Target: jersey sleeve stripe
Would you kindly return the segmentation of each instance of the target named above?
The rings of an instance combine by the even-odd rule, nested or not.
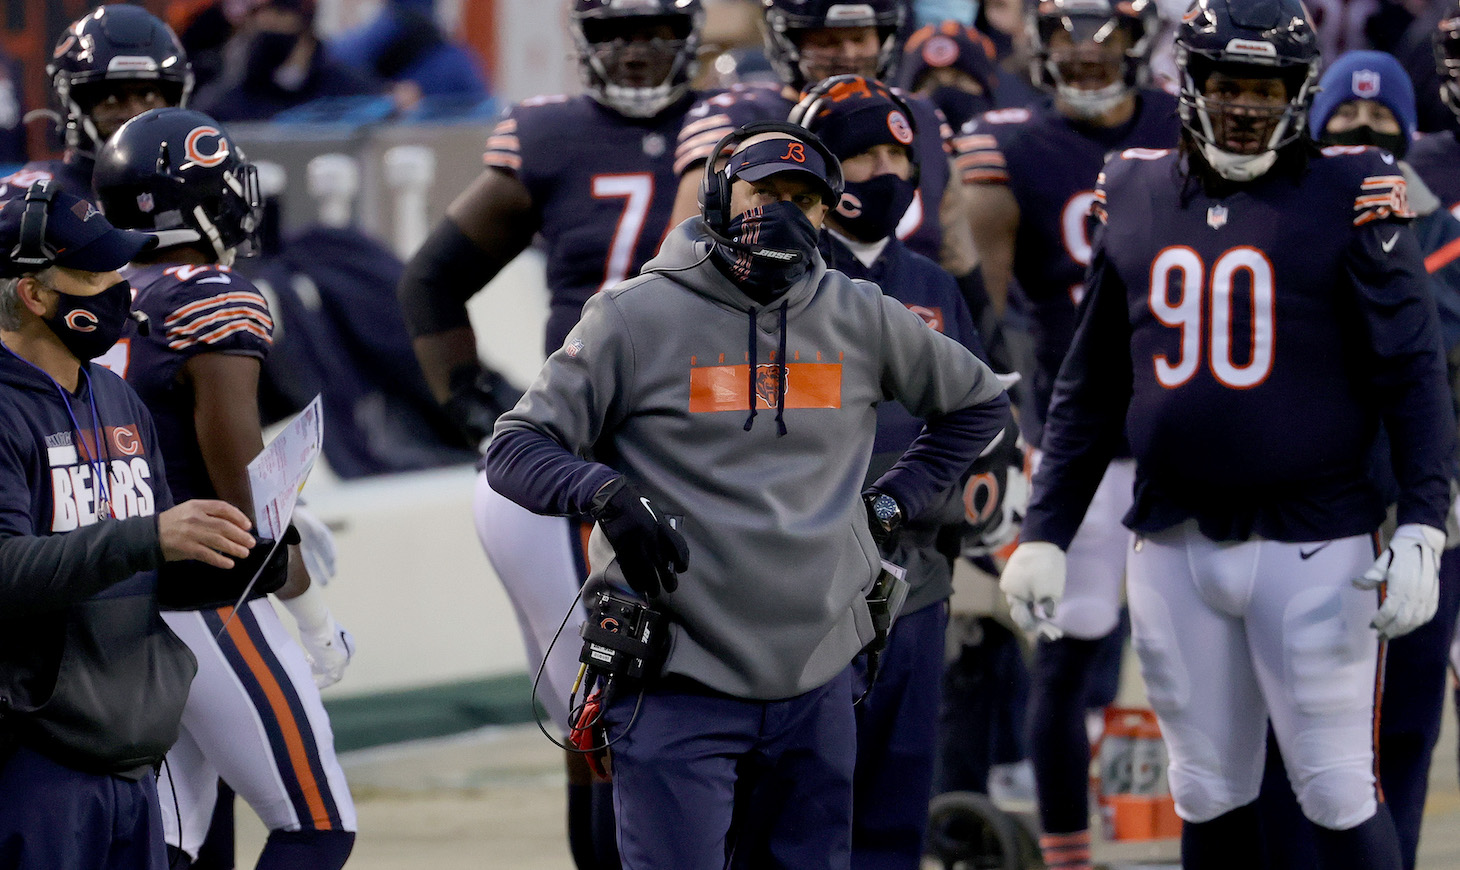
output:
[[[198,336],[169,341],[168,347],[173,350],[184,350],[200,344],[214,344],[231,335],[241,332],[249,332],[265,342],[271,344],[272,340],[270,332],[250,321],[240,320],[225,324],[211,331]]]
[[[247,320],[257,323],[266,330],[273,330],[273,322],[268,315],[249,307],[232,307],[219,310],[191,321],[185,325],[181,325],[167,329],[167,337],[171,340],[183,338],[212,327],[219,323]]]
[[[965,183],[976,184],[1003,184],[1008,182],[1009,178],[1007,171],[1000,169],[970,169],[962,172],[962,179]]]
[[[675,174],[681,174],[692,165],[708,158],[715,145],[728,133],[735,128],[727,125],[687,138],[682,138],[676,150],[674,168]]]
[[[725,127],[730,121],[729,115],[722,113],[703,118],[684,125],[679,134],[679,139],[683,140],[696,135],[708,129]]]
[[[486,165],[518,171],[522,168],[522,158],[516,154],[508,152],[488,151],[483,154],[483,161]]]
[[[983,150],[995,150],[999,147],[995,136],[985,134],[970,134],[954,138],[954,144],[958,151]]]
[[[260,310],[264,317],[268,317],[268,306],[261,294],[249,291],[236,291],[211,297],[196,301],[177,309],[165,319],[164,326],[170,330],[175,326],[205,310],[222,305],[243,304],[254,306]]]

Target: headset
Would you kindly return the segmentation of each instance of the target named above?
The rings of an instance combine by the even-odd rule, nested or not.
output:
[[[46,240],[48,213],[55,198],[56,188],[50,179],[36,181],[26,192],[18,241],[9,255],[13,263],[26,266],[43,267],[54,262],[57,252]]]
[[[728,236],[730,221],[731,181],[725,171],[714,166],[721,156],[752,137],[766,133],[787,134],[811,148],[823,158],[829,176],[826,180],[832,192],[832,200],[826,204],[834,210],[843,193],[844,183],[840,162],[817,136],[798,124],[779,121],[761,121],[750,123],[727,134],[717,143],[707,159],[699,194],[702,219],[709,236],[717,244],[753,257],[761,257],[787,266],[801,260],[801,253],[740,242]]]
[[[824,79],[804,93],[789,115],[789,123],[798,125],[808,130],[812,130],[820,113],[830,98],[830,93],[839,86],[850,84],[864,84],[873,95],[887,100],[902,114],[914,136],[914,141],[906,146],[912,169],[909,181],[916,187],[920,181],[920,165],[915,145],[918,129],[915,116],[908,102],[888,86],[878,80],[855,74],[843,74]]]

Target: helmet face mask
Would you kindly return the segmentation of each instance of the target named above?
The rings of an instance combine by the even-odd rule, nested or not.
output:
[[[1446,16],[1438,24],[1433,40],[1436,70],[1441,86],[1441,98],[1454,114],[1460,117],[1460,8],[1452,8]]]
[[[616,4],[612,6],[602,0],[577,0],[572,14],[572,30],[579,57],[580,71],[589,94],[597,101],[628,117],[653,117],[686,94],[695,69],[702,15],[698,0],[645,0],[638,4]]]
[[[1176,40],[1176,64],[1181,73],[1179,112],[1184,131],[1213,170],[1230,181],[1249,181],[1263,174],[1275,164],[1279,150],[1306,135],[1307,116],[1317,84],[1319,56],[1316,39],[1299,0],[1198,0],[1183,18]]]
[[[65,116],[67,147],[88,154],[95,154],[119,120],[108,116],[99,127],[93,114],[98,106],[111,97],[147,84],[153,84],[166,105],[185,106],[193,87],[193,73],[181,44],[165,24],[140,7],[124,4],[101,6],[72,24],[62,35],[47,66],[47,75]],[[147,107],[132,101],[139,108]]]
[[[1106,0],[1043,0],[1033,9],[1028,28],[1034,54],[1031,73],[1034,81],[1055,92],[1064,109],[1076,117],[1097,119],[1116,107],[1144,81],[1154,24],[1154,4],[1122,2],[1113,5]]]
[[[867,0],[849,3],[836,0],[763,0],[765,8],[765,54],[783,83],[799,90],[834,75],[852,74],[888,80],[892,78],[900,52],[897,36],[905,15],[902,5],[896,0]]]

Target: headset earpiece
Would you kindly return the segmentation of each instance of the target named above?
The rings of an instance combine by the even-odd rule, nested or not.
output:
[[[55,188],[50,179],[35,182],[28,190],[25,196],[18,242],[10,253],[11,260],[15,263],[27,266],[46,266],[54,261],[57,252],[46,240],[48,212],[55,195]]]

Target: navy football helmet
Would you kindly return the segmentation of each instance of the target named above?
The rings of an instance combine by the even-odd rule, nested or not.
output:
[[[104,142],[91,116],[93,107],[104,95],[104,84],[126,81],[155,82],[169,105],[185,106],[193,88],[194,78],[187,56],[175,34],[167,25],[138,5],[118,4],[99,7],[71,24],[59,39],[45,70],[65,116],[67,146],[94,155]]]
[[[1032,52],[1030,80],[1056,93],[1064,105],[1080,117],[1091,118],[1103,115],[1124,100],[1146,77],[1151,46],[1159,27],[1154,0],[1041,0],[1030,10],[1027,27]],[[1105,84],[1095,87],[1082,87],[1077,80],[1091,68],[1107,64],[1117,59],[1120,70]],[[1117,40],[1117,34],[1124,34],[1123,42]]]
[[[92,182],[102,210],[113,225],[152,233],[159,237],[159,247],[206,242],[222,265],[230,265],[236,256],[249,256],[257,252],[257,234],[262,214],[262,200],[256,169],[218,122],[203,113],[179,108],[152,109],[126,122],[99,152]]]
[[[764,6],[765,54],[783,82],[801,91],[814,82],[803,69],[802,37],[806,31],[836,28],[875,27],[878,33],[879,45],[875,71],[847,69],[831,70],[816,79],[835,74],[859,74],[884,80],[890,79],[900,55],[898,36],[906,12],[900,0],[863,0],[859,3],[840,0],[762,0]]]
[[[1262,175],[1275,163],[1278,150],[1305,135],[1308,111],[1315,92],[1320,59],[1316,36],[1300,0],[1197,0],[1182,17],[1175,41],[1176,62],[1181,74],[1179,109],[1182,125],[1213,169],[1224,177],[1240,182]],[[1206,84],[1215,71],[1237,78],[1279,78],[1288,97],[1282,106],[1268,110],[1239,107],[1206,94]],[[1230,131],[1248,127],[1260,138],[1257,153],[1237,153],[1221,148]]]
[[[596,101],[628,117],[653,117],[687,94],[694,74],[704,16],[700,0],[574,0],[571,12],[571,27],[586,92]],[[672,38],[638,36],[644,29],[663,24],[669,28]]]
[[[1436,69],[1441,86],[1441,97],[1452,112],[1460,116],[1460,4],[1452,4],[1438,25],[1433,40]]]

